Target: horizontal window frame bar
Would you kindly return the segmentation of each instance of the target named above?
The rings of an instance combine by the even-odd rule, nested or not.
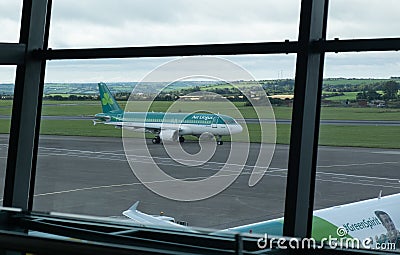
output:
[[[208,55],[230,55],[273,54],[294,54],[298,52],[300,48],[297,41],[287,41],[281,42],[247,43],[225,44],[184,45],[162,46],[128,47],[100,48],[62,49],[35,50],[32,56],[44,60],[58,60],[91,59],[122,58],[168,57]],[[380,38],[376,39],[358,39],[340,40],[338,39],[312,42],[310,46],[313,52],[332,52],[336,53],[343,52],[385,51],[396,51],[400,50],[400,38]]]
[[[166,245],[163,249],[155,248],[147,248],[142,246],[132,245],[124,245],[107,242],[81,242],[74,240],[63,240],[46,237],[31,236],[26,234],[19,233],[14,231],[0,230],[0,249],[5,250],[27,252],[37,254],[53,254],[68,255],[73,254],[80,255],[103,254],[128,255],[133,254],[141,254],[145,255],[149,254],[188,254],[187,252],[181,252],[171,249]],[[325,247],[321,249],[305,249],[293,250],[297,254],[307,254],[330,255],[334,255],[338,254],[338,250]],[[394,252],[388,252],[373,250],[340,249],[340,255],[385,254],[397,254]],[[247,251],[245,250],[241,250],[242,254],[268,254],[272,253],[277,254],[287,254],[287,250],[280,250],[275,248],[271,250]],[[193,250],[190,254],[214,254],[216,253],[199,249],[193,252]],[[238,251],[232,250],[227,250],[226,254],[240,254]],[[252,242],[257,243],[254,239]]]
[[[162,247],[168,246],[175,251],[187,252],[190,250],[194,251],[195,249],[211,252],[209,253],[229,254],[229,252],[225,252],[233,249],[234,245],[233,241],[228,239],[224,240],[212,236],[208,237],[201,237],[197,235],[188,236],[183,233],[165,230],[161,230],[162,234],[155,231],[143,230],[136,229],[136,232],[150,233],[147,235],[141,236],[119,235],[113,234],[116,232],[109,232],[98,230],[102,228],[100,223],[94,225],[86,221],[87,227],[92,227],[92,229],[85,229],[85,222],[80,223],[72,220],[69,225],[67,221],[60,220],[58,221],[41,222],[41,221],[22,218],[20,226],[24,228],[44,233],[49,233],[66,237],[94,242],[112,243],[118,245],[129,245],[146,248],[162,249]],[[213,241],[219,243],[218,247],[206,245]],[[164,239],[156,239],[156,235],[165,235]],[[185,239],[190,241],[193,243],[187,243],[181,242]],[[104,226],[104,230],[108,229],[105,223]],[[198,242],[192,242],[195,237]],[[182,240],[179,242],[174,242],[177,240]],[[132,225],[131,230],[135,229]]]
[[[44,60],[82,59],[115,58],[132,58],[155,57],[197,56],[200,55],[233,55],[256,54],[284,54],[297,53],[298,43],[286,40],[285,42],[250,43],[222,44],[188,45],[158,46],[134,47],[99,48],[73,49],[58,49],[38,50],[34,51],[34,57]]]
[[[332,40],[320,41],[313,42],[312,49],[315,52],[330,52],[334,53],[345,52],[357,52],[380,51],[400,51],[400,38],[380,38],[378,39],[354,39],[344,40],[336,39]]]
[[[8,219],[4,222],[14,222],[14,227],[27,230],[38,231],[44,234],[60,234],[67,237],[81,238],[82,242],[73,241],[69,239],[56,239],[49,236],[35,236],[10,230],[0,230],[0,250],[4,249],[41,254],[63,254],[67,255],[74,254],[80,255],[99,254],[197,254],[221,254],[268,254],[272,251],[277,254],[285,254],[286,250],[280,250],[277,242],[272,242],[272,250],[262,250],[256,246],[260,236],[238,235],[209,235],[193,232],[183,232],[165,229],[161,231],[160,235],[170,235],[174,242],[170,242],[156,238],[146,242],[153,243],[151,246],[140,243],[132,242],[131,236],[122,234],[117,235],[113,232],[108,232],[110,228],[119,229],[134,229],[153,235],[157,234],[159,230],[136,225],[132,223],[120,222],[104,222],[99,218],[93,217],[77,218],[62,216],[54,216],[42,213],[32,212],[2,208],[0,212],[0,224],[5,224],[1,220]],[[310,248],[303,250],[297,250],[295,254],[319,254],[332,255],[337,254],[337,250],[325,246],[320,249]],[[342,249],[340,253],[344,255],[369,254],[388,254],[384,252],[380,253],[375,250],[362,250]],[[221,250],[210,248],[209,243],[226,243]],[[291,239],[282,237],[281,245],[289,247]],[[192,238],[189,244],[182,237]],[[78,236],[71,232],[81,232]],[[235,243],[242,243],[234,247]],[[104,232],[100,229],[104,228]]]
[[[9,231],[0,231],[0,247],[3,249],[7,249],[14,251],[28,252],[40,254],[66,254],[64,255],[73,254],[83,255],[96,254],[116,254],[120,255],[137,254],[174,254],[174,252],[168,251],[163,251],[153,248],[154,249],[135,246],[127,246],[104,243],[92,243],[53,239],[42,237],[38,237],[30,236]]]
[[[25,58],[26,46],[25,44],[17,43],[0,43],[0,65],[17,65],[24,64],[25,62]]]

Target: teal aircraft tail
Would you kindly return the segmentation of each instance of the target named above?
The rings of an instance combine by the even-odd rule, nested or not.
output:
[[[112,95],[108,88],[106,84],[101,82],[101,83],[98,84],[99,89],[100,97],[103,113],[111,113],[109,112],[116,113],[122,113],[123,111],[118,104]]]

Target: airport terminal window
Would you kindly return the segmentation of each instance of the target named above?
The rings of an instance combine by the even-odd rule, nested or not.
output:
[[[201,71],[202,76],[195,72],[189,77],[190,72],[191,58],[175,58],[175,61],[183,61],[187,73],[161,90],[170,81],[151,81],[163,71],[161,63],[165,66],[171,65],[171,59],[100,60],[89,60],[49,62],[47,69],[42,115],[40,143],[33,211],[51,211],[102,216],[122,217],[122,212],[139,200],[139,210],[150,215],[164,214],[195,227],[222,229],[283,217],[287,161],[294,82],[294,54],[276,56],[265,56],[247,55],[231,57],[223,56],[210,60],[210,66]],[[195,156],[186,160],[197,164],[189,166],[181,157],[166,151],[172,144],[153,144],[151,140],[159,134],[147,134],[147,144],[139,144],[132,149],[121,137],[124,133],[110,122],[97,120],[93,126],[94,115],[102,112],[105,98],[100,98],[98,82],[104,82],[121,108],[127,112],[149,112],[146,121],[153,124],[160,122],[159,112],[183,114],[190,113],[186,120],[210,133],[212,124],[225,125],[204,114],[217,114],[227,119],[228,126],[242,125],[248,127],[236,137],[222,136],[223,143],[209,159],[201,163],[201,155],[193,155],[199,152],[198,139],[189,134],[184,136],[185,142],[181,145],[187,153]],[[190,202],[175,201],[155,194],[137,179],[128,162],[133,161],[145,161],[144,168],[151,168],[150,159],[145,159],[142,151],[148,150],[159,167],[169,175],[184,180],[195,180],[208,177],[221,170],[224,164],[236,165],[227,157],[234,153],[232,147],[248,150],[248,157],[242,162],[243,170],[234,183],[222,192],[203,200]],[[269,171],[253,188],[248,186],[249,179],[258,158],[262,165],[274,148],[263,151],[258,147],[261,141],[271,147],[276,138],[277,143]],[[215,77],[213,61],[220,61],[228,67],[232,65],[253,76],[224,81],[225,76]],[[268,94],[275,114],[266,110],[267,103],[262,101],[262,95],[256,91]],[[144,121],[144,117],[127,115],[127,121],[137,122]],[[139,138],[143,137],[141,132],[135,133],[128,130],[127,134]],[[172,115],[164,122],[181,122]],[[151,103],[151,96],[156,93],[160,95]],[[232,174],[235,169],[226,169],[226,174]],[[278,120],[275,131],[274,117]],[[132,91],[132,98],[127,101]],[[175,143],[176,149],[181,146]]]
[[[326,55],[326,63],[324,83],[322,93],[322,102],[316,189],[315,198],[315,209],[319,209],[366,200],[373,199],[373,203],[380,203],[378,197],[383,197],[398,193],[399,185],[398,171],[400,164],[398,160],[400,146],[400,119],[399,98],[400,80],[397,76],[400,55],[397,51],[388,53],[370,53],[330,54]],[[360,238],[371,237],[374,242],[386,242],[389,235],[377,212],[385,211],[398,228],[400,220],[394,210],[398,208],[398,204],[373,204],[360,211],[355,215],[345,220],[330,218],[331,224],[348,226],[347,233],[353,237]],[[375,219],[374,231],[352,228],[350,224],[363,220]],[[321,212],[317,212],[315,216],[321,216]],[[327,216],[322,213],[322,217]]]
[[[166,1],[124,1],[117,4],[113,1],[103,1],[101,5],[94,1],[54,1],[53,8],[50,42],[50,47],[64,48],[91,47],[173,45],[215,43],[250,42],[297,40],[300,4],[299,0],[291,0],[284,3],[273,1],[254,1],[250,2],[244,1],[215,1],[205,0],[193,2],[174,0]]]
[[[396,9],[397,1],[393,0],[376,0],[368,1],[367,5],[365,1],[355,0],[348,1],[346,0],[332,0],[329,4],[329,9],[327,39],[332,39],[336,38],[345,39],[349,39],[379,37],[387,38],[388,37],[398,37],[398,31],[393,27],[400,23],[399,15],[397,15]]]
[[[0,20],[0,26],[2,27],[2,31],[0,34],[0,42],[19,42],[19,35],[20,25],[22,6],[22,0],[14,1],[0,0],[0,9],[2,10],[2,14]]]
[[[12,98],[14,91],[15,67],[9,66],[0,66],[0,73],[2,78],[0,80],[0,141],[0,190],[0,200],[3,201],[4,182],[6,166],[8,151],[8,142],[9,136],[11,115],[13,102]]]
[[[399,50],[397,40],[325,41],[323,37],[327,10],[322,1],[302,1],[301,25],[298,31],[299,6],[294,3],[283,7],[265,8],[243,4],[240,17],[228,12],[237,4],[215,6],[204,11],[207,19],[197,10],[196,15],[189,15],[197,29],[190,25],[179,31],[180,24],[189,24],[183,3],[171,2],[161,15],[152,8],[150,12],[139,3],[126,3],[122,11],[117,5],[103,5],[104,11],[93,9],[96,3],[71,3],[65,8],[55,1],[50,46],[53,50],[35,50],[26,55],[27,72],[21,69],[16,80],[23,81],[27,73],[36,79],[27,82],[35,92],[35,80],[39,80],[39,60],[101,58],[97,60],[55,61],[49,64],[46,75],[37,168],[24,167],[23,155],[35,162],[35,148],[18,150],[20,141],[32,142],[35,110],[17,113],[30,129],[11,137],[10,145],[17,163],[8,165],[5,204],[13,203],[30,210],[29,178],[31,173],[36,176],[33,211],[58,211],[121,218],[121,212],[131,206],[123,215],[140,222],[144,219],[161,227],[165,233],[152,233],[151,237],[167,238],[173,215],[176,229],[189,225],[220,229],[280,217],[286,208],[283,234],[291,236],[309,237],[312,200],[316,209],[337,206],[328,210],[314,212],[312,237],[319,239],[327,234],[358,238],[356,231],[373,229],[382,230],[380,235],[362,233],[362,238],[370,238],[376,243],[391,243],[400,246],[397,216],[393,216],[396,204],[369,213],[365,210],[359,214],[347,209],[355,206],[338,206],[337,201],[354,202],[377,192],[375,203],[390,202],[385,195],[395,193],[399,181],[393,171],[399,163],[396,159],[398,147],[397,142],[398,53],[327,54],[325,70],[323,66],[324,52]],[[242,233],[265,233],[282,236],[282,218],[255,225],[247,225],[233,229]],[[316,124],[313,118],[318,115],[318,79],[324,73],[317,173],[314,177]],[[341,20],[347,15],[340,1],[330,13],[331,30],[328,37],[342,36]],[[165,61],[161,56],[187,56],[249,53],[254,54],[289,54],[285,56],[245,55],[225,58],[205,57],[169,58],[170,62],[154,68],[153,64]],[[75,50],[71,47],[103,47],[105,46],[182,45],[177,47],[154,47]],[[188,46],[183,44],[250,42],[278,40],[283,43],[245,44]],[[28,29],[23,29],[26,42],[35,44],[34,35],[41,35],[40,28],[32,29],[30,38]],[[240,37],[227,36],[218,25],[226,21],[236,30],[231,33]],[[17,215],[20,225],[29,222],[40,213],[27,215],[23,212]],[[242,236],[237,235],[233,240],[237,254],[243,249]],[[162,26],[163,33],[153,33],[160,28],[160,21],[173,25],[174,32]],[[46,1],[34,3],[37,13],[44,13]],[[131,15],[129,4],[142,11],[143,17]],[[296,80],[301,86],[294,87],[293,58],[296,52]],[[251,152],[263,148],[269,152],[248,156],[244,151]],[[199,25],[204,21],[218,31],[204,30]],[[394,36],[383,29],[371,31],[381,36]],[[118,16],[135,17],[133,22],[120,18],[111,18],[114,11]],[[170,124],[189,119],[195,124],[181,124],[177,127]],[[249,27],[268,32],[248,35]],[[130,82],[141,73],[145,78],[138,84]],[[260,156],[273,160],[267,172],[265,168],[270,162],[259,161]],[[122,90],[135,87],[135,93],[130,97]],[[248,13],[262,13],[252,19],[242,19]],[[142,57],[134,60],[110,60],[104,58],[119,58]],[[171,177],[152,171],[158,166]],[[146,234],[135,229],[134,233],[123,231],[123,235]],[[280,29],[264,29],[265,22]],[[154,134],[139,135],[134,131],[149,131]],[[90,231],[86,240],[99,237]],[[167,89],[158,94],[158,89],[170,83]],[[137,30],[136,23],[151,30]],[[115,27],[124,27],[123,35],[119,34]],[[189,139],[188,135],[197,135],[200,141]],[[349,186],[360,188],[358,192],[349,191]],[[345,82],[346,91],[340,88],[339,82]],[[221,118],[228,119],[230,124],[220,123]],[[10,55],[0,54],[0,59],[7,59]],[[369,36],[364,30],[357,37]],[[222,166],[222,171],[215,172],[215,166]],[[268,100],[273,104],[262,110]],[[205,246],[218,244],[216,239]],[[293,99],[294,90],[301,95]],[[216,3],[201,2],[209,7]],[[164,34],[179,34],[168,38]],[[300,30],[299,42],[293,42],[297,37]],[[205,66],[211,73],[203,73]],[[290,131],[292,143],[288,147]],[[17,91],[22,91],[23,86],[17,86]],[[189,27],[192,33],[183,33]],[[314,198],[314,180],[317,184]]]

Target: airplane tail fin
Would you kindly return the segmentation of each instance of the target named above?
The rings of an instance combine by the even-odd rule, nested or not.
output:
[[[108,112],[118,113],[123,112],[123,111],[118,104],[115,99],[112,95],[107,86],[105,83],[100,82],[98,85],[102,107],[103,113],[110,113]]]

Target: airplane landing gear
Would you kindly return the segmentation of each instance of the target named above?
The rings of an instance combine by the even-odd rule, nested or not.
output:
[[[223,145],[222,137],[220,136],[218,136],[217,139],[217,145]]]
[[[182,136],[179,137],[179,142],[182,143],[185,141],[185,138]]]
[[[156,137],[152,139],[153,144],[160,144],[161,140],[159,136],[156,136]]]

